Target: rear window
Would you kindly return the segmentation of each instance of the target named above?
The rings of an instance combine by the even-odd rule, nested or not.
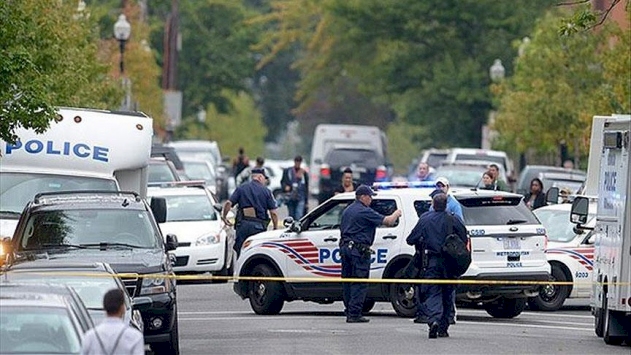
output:
[[[491,161],[502,165],[506,170],[507,168],[505,164],[505,158],[504,158],[500,156],[495,156],[480,154],[482,155],[472,154],[457,154],[455,158],[455,160],[476,160]]]
[[[447,155],[446,153],[444,154],[434,153],[430,153],[427,159],[426,163],[430,166],[435,168],[441,165],[442,162],[446,159]]]
[[[353,164],[370,168],[375,168],[381,165],[384,165],[384,159],[376,151],[367,149],[336,149],[329,152],[324,160],[331,166],[348,166]]]
[[[526,224],[540,224],[534,215],[519,198],[486,197],[484,198],[476,198],[459,200],[462,206],[464,219],[466,225],[503,225]]]

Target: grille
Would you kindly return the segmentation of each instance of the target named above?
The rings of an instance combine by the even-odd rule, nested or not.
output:
[[[130,297],[134,297],[136,296],[136,292],[139,280],[141,280],[137,277],[123,277],[121,278]]]

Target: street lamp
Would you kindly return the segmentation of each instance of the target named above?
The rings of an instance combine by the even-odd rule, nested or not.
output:
[[[207,112],[206,111],[203,107],[200,106],[199,110],[197,114],[197,118],[198,122],[202,124],[205,123],[206,119]]]
[[[126,41],[129,39],[131,32],[131,27],[130,23],[126,20],[126,16],[122,13],[114,25],[114,34],[115,38],[119,41],[120,55],[120,72],[122,77],[124,73],[124,53]]]
[[[493,65],[490,67],[489,71],[490,77],[493,82],[497,82],[502,80],[503,78],[504,80],[505,73],[505,69],[500,59],[495,59]]]
[[[493,107],[489,112],[489,116],[486,124],[482,128],[482,140],[481,149],[491,149],[493,140],[497,137],[497,132],[491,129],[494,123],[496,113]],[[495,59],[493,65],[489,69],[489,73],[491,80],[495,83],[499,82],[503,80],[505,76],[505,69],[500,59]]]

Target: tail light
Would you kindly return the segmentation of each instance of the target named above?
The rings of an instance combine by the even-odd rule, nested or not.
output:
[[[331,170],[329,166],[325,164],[323,164],[320,168],[320,177],[330,179],[331,177]]]
[[[382,181],[386,180],[387,175],[387,171],[385,166],[379,166],[376,171],[375,178],[376,181]]]

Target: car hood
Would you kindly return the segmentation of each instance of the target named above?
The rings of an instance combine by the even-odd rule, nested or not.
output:
[[[220,221],[188,221],[184,222],[167,222],[160,224],[160,228],[163,234],[163,235],[172,234],[176,235],[179,242],[189,242],[191,243],[196,241],[198,237],[212,233],[215,234],[219,232],[222,226]]]
[[[108,263],[118,273],[157,273],[167,271],[165,268],[167,255],[162,249],[109,249],[105,250],[93,249],[73,249],[71,250],[53,250],[34,252],[24,252],[16,253],[16,263],[23,261],[39,258],[44,258],[50,260],[70,259],[77,262],[99,262]]]
[[[248,237],[248,241],[251,241],[251,243],[255,243],[272,240],[277,239],[286,234],[289,235],[294,235],[295,233],[290,232],[285,228],[282,229],[272,230],[264,232],[259,233],[252,236]]]

